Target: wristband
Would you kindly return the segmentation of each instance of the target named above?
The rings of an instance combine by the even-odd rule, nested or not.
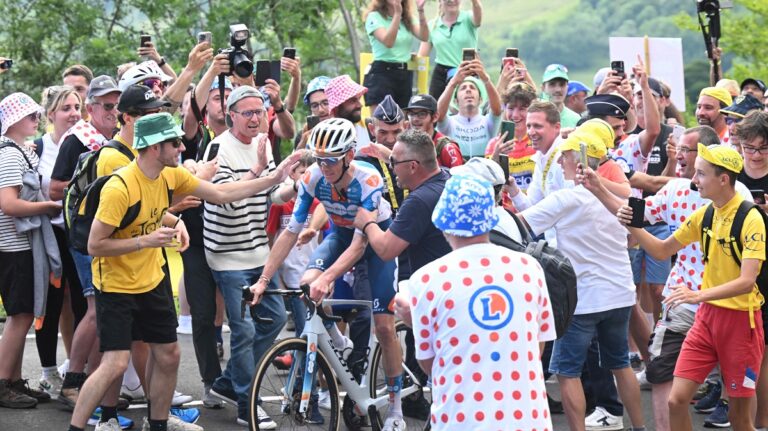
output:
[[[165,61],[164,57],[161,57],[160,61],[161,62],[157,63],[158,67],[163,67],[166,63],[166,59]]]
[[[278,110],[277,107],[274,111],[274,115],[275,113],[276,115],[282,113],[286,111],[284,103]]]
[[[366,234],[366,229],[370,224],[374,224],[377,222],[372,220],[367,222],[366,222],[361,230],[364,233],[362,234]]]
[[[263,281],[267,284],[269,284],[271,280],[271,279],[263,275],[260,275],[258,279],[258,281]]]

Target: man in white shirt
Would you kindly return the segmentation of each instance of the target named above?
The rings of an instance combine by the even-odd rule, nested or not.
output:
[[[577,275],[577,288],[579,299],[572,321],[565,334],[555,342],[549,370],[558,376],[565,411],[571,430],[584,430],[586,404],[580,377],[588,349],[593,337],[597,334],[601,365],[613,371],[621,398],[629,414],[634,429],[645,429],[638,383],[629,364],[627,335],[630,313],[635,303],[635,287],[631,277],[631,268],[626,249],[626,236],[617,221],[611,219],[611,214],[583,185],[551,193],[536,205],[518,214],[536,235],[556,227],[558,248],[571,260]],[[580,144],[586,139],[589,168],[595,169],[607,150],[602,140],[578,134],[578,129],[561,146],[562,156],[560,160],[566,181],[575,180]]]

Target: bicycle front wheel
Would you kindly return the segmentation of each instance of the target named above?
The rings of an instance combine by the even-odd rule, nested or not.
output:
[[[307,341],[299,338],[292,338],[279,341],[266,352],[257,366],[252,385],[250,399],[251,407],[250,430],[270,429],[289,430],[324,430],[337,431],[339,427],[339,397],[337,383],[326,357],[318,349],[315,361],[315,372],[313,387],[307,411],[303,414],[299,410],[302,394]],[[321,375],[328,386],[327,401],[323,402],[319,400],[317,380]],[[258,413],[260,408],[278,425],[269,427],[259,426]]]

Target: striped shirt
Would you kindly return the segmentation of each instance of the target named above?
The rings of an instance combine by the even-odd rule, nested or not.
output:
[[[206,202],[204,206],[204,245],[209,266],[215,271],[247,270],[260,267],[265,264],[270,250],[266,233],[266,226],[270,201],[270,194],[276,187],[245,199],[222,205],[217,205]],[[211,181],[215,184],[226,183],[238,181],[247,174],[257,161],[257,145],[260,135],[253,139],[251,144],[247,145],[241,142],[228,130],[212,141],[220,144],[218,155],[219,170]],[[265,176],[274,171],[276,167],[268,144],[267,158],[269,163],[261,176]]]
[[[30,169],[30,167],[19,148],[23,150],[32,165],[31,169],[37,170],[39,160],[36,154],[30,149],[26,147],[18,147],[8,146],[0,150],[0,188],[11,187],[21,187],[23,173]],[[12,217],[5,215],[0,208],[0,251],[5,252],[14,252],[30,250],[31,246],[27,234],[18,235]],[[0,145],[9,142],[14,143],[6,137],[0,137]]]

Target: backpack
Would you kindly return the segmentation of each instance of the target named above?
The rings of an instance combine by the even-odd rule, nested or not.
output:
[[[123,178],[117,173],[100,177],[86,186],[80,195],[74,200],[73,209],[68,218],[68,235],[71,246],[76,250],[84,254],[89,254],[87,246],[92,224],[99,206],[101,193],[104,186],[112,177],[118,177],[128,190],[128,187]],[[140,211],[141,205],[140,198],[135,205],[129,207],[126,213],[123,217],[117,229],[122,230],[129,226],[137,217]]]
[[[746,217],[751,210],[755,209],[761,217],[764,223],[768,228],[768,218],[761,208],[753,202],[744,199],[740,204],[734,217],[728,239],[719,239],[718,242],[723,243],[727,241],[730,246],[731,251],[731,255],[737,265],[741,267],[741,258],[743,247],[741,240],[741,233]],[[702,224],[702,261],[706,263],[708,261],[709,245],[712,233],[711,229],[713,224],[714,208],[711,202],[707,207],[704,214]],[[761,294],[768,299],[768,249],[766,249],[766,259],[761,266],[760,271],[756,279],[756,283]]]
[[[569,325],[578,301],[576,275],[569,259],[561,251],[549,246],[545,240],[533,240],[521,222],[514,214],[510,213],[515,221],[523,238],[522,244],[502,233],[493,230],[489,233],[491,243],[511,250],[529,255],[538,261],[544,272],[555,323],[556,334],[558,339],[563,336]]]
[[[134,156],[132,152],[118,141],[110,140],[98,150],[86,152],[80,155],[75,170],[69,183],[64,192],[64,207],[65,227],[69,229],[74,215],[80,207],[83,198],[87,187],[97,179],[97,162],[103,148],[107,147],[115,149],[132,161],[134,160]]]

